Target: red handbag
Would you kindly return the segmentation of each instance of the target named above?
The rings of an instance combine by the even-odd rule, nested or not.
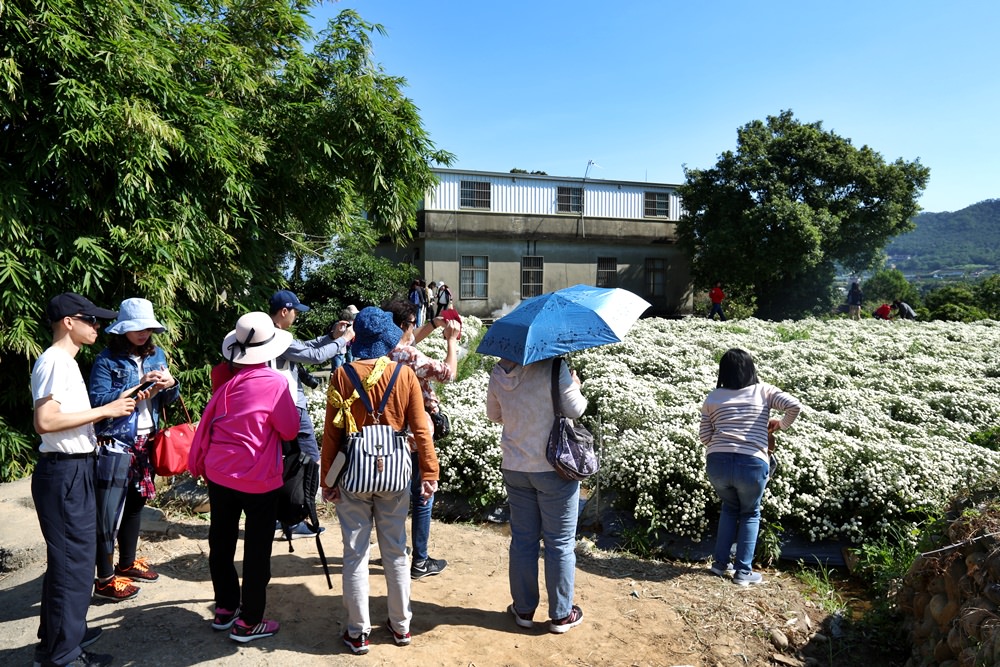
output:
[[[192,422],[182,398],[178,397],[187,421],[158,431],[154,438],[153,444],[152,461],[156,476],[172,476],[187,471],[188,458],[195,432],[195,426]],[[164,406],[161,423],[166,423],[166,410]]]

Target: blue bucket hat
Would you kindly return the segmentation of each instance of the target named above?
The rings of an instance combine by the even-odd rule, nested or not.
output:
[[[351,350],[354,357],[361,360],[374,359],[385,356],[396,347],[403,334],[402,330],[393,323],[392,314],[374,306],[370,306],[362,309],[355,318],[353,324],[355,337],[351,345]]]
[[[106,332],[112,334],[124,334],[128,332],[150,330],[156,333],[161,333],[165,331],[165,327],[156,320],[151,302],[142,298],[130,298],[123,301],[120,305],[117,320],[110,326],[106,328]]]

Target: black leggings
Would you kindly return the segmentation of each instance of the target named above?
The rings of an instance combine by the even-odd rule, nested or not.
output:
[[[124,568],[130,567],[135,561],[138,541],[141,525],[141,516],[142,510],[146,504],[146,499],[140,493],[134,484],[129,483],[127,487],[126,496],[121,522],[117,536],[117,542],[119,554],[118,563]],[[102,554],[98,545],[97,568],[97,574],[100,579],[106,579],[114,575],[114,553]]]

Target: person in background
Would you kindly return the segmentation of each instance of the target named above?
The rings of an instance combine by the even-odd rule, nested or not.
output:
[[[331,370],[334,371],[345,363],[349,363],[354,360],[351,351],[350,341],[344,352],[333,357],[332,362]],[[341,311],[339,322],[333,325],[330,329],[335,331],[340,322],[346,322],[352,324],[358,312],[357,307],[352,304]]]
[[[369,652],[371,628],[369,601],[369,566],[371,529],[375,527],[386,582],[388,617],[385,627],[396,645],[411,644],[411,588],[406,551],[406,520],[409,496],[406,489],[395,492],[354,493],[339,487],[329,487],[326,478],[333,461],[343,445],[345,435],[373,422],[343,366],[331,377],[323,438],[321,468],[324,500],[336,503],[344,548],[343,561],[343,601],[348,617],[342,641],[355,655]],[[402,331],[393,322],[390,314],[376,307],[363,308],[355,320],[354,361],[351,366],[368,392],[372,407],[378,406],[398,364],[387,358],[402,337]],[[403,365],[390,394],[381,421],[397,430],[410,429],[420,462],[422,496],[427,499],[438,490],[439,466],[418,380],[412,369]]]
[[[912,307],[898,299],[893,301],[892,309],[896,311],[896,318],[900,318],[910,320],[916,320],[916,314]]]
[[[225,337],[221,347],[222,354],[236,374],[216,390],[205,408],[189,454],[189,470],[194,478],[203,477],[207,483],[211,508],[209,534],[209,564],[215,599],[215,612],[212,629],[230,630],[229,639],[242,643],[272,636],[281,628],[277,621],[264,618],[267,586],[271,576],[270,563],[277,509],[277,494],[283,483],[282,440],[291,440],[298,434],[299,413],[289,391],[286,378],[266,365],[292,343],[292,334],[275,327],[267,313],[251,312],[240,317],[234,330]],[[241,515],[245,515],[242,589],[235,565]]]
[[[722,577],[732,576],[733,583],[743,586],[763,583],[763,576],[751,568],[759,528],[761,499],[770,474],[769,433],[790,427],[801,410],[799,401],[776,387],[759,381],[751,355],[742,349],[734,348],[727,351],[720,360],[717,387],[708,396],[702,405],[699,438],[706,447],[707,475],[722,503],[711,572]],[[785,412],[781,420],[769,418],[772,410]],[[730,559],[735,542],[735,562],[731,564]]]
[[[299,365],[324,363],[345,352],[354,336],[351,321],[341,320],[332,326],[329,334],[307,341],[293,339],[285,351],[267,364],[287,378],[290,393],[297,406],[300,422],[299,431],[295,439],[305,464],[305,491],[307,504],[314,505],[319,486],[318,469],[320,454],[302,383],[299,377]],[[289,330],[294,323],[299,312],[308,312],[310,307],[300,302],[295,294],[285,289],[274,294],[270,300],[270,316],[275,327],[284,331]],[[293,526],[288,526],[292,538],[315,536],[306,523],[302,522]]]
[[[435,318],[419,327],[416,323],[416,314],[412,303],[401,301],[393,301],[385,308],[392,316],[394,324],[402,330],[402,337],[394,349],[388,355],[391,360],[408,365],[416,373],[422,393],[424,410],[432,432],[433,428],[431,414],[440,411],[440,403],[431,382],[452,382],[457,374],[457,351],[461,328],[458,322],[449,322],[441,318]],[[411,487],[411,525],[412,559],[410,573],[412,580],[439,574],[447,567],[447,560],[430,558],[428,551],[429,536],[434,496],[424,497],[422,490],[422,481],[417,452],[412,450],[413,476]],[[422,353],[414,346],[438,327],[442,327],[447,349],[444,361],[439,362]]]
[[[416,279],[411,284],[408,296],[408,300],[415,308],[417,323],[418,326],[423,326],[426,309],[426,291],[422,280]]]
[[[31,494],[46,547],[46,569],[42,579],[38,637],[40,641],[35,648],[35,662],[42,665],[104,666],[112,663],[112,656],[84,651],[102,635],[100,628],[88,629],[86,618],[91,599],[97,536],[97,512],[94,481],[96,444],[94,422],[104,419],[126,417],[135,410],[135,399],[121,397],[96,408],[91,406],[85,382],[75,358],[81,348],[96,341],[101,319],[114,319],[118,312],[97,307],[83,296],[73,293],[63,293],[51,299],[45,310],[52,332],[52,343],[35,362],[31,376],[35,431],[41,436],[39,458],[31,479]]]
[[[850,289],[847,294],[848,313],[850,318],[854,320],[860,320],[860,315],[863,298],[863,294],[857,281],[852,283],[852,284]]]
[[[178,382],[170,373],[164,351],[153,343],[153,335],[166,331],[155,317],[152,303],[143,298],[129,298],[120,303],[118,319],[106,330],[110,336],[107,347],[96,358],[91,370],[89,393],[92,405],[101,406],[115,401],[130,387],[151,382],[152,386],[138,395],[133,419],[106,420],[97,425],[98,438],[115,438],[129,447],[132,453],[125,503],[117,536],[119,562],[113,565],[114,552],[105,552],[103,541],[99,541],[97,557],[97,578],[94,595],[116,602],[133,598],[140,590],[131,581],[155,582],[159,577],[144,558],[136,558],[142,510],[148,500],[155,497],[154,471],[151,456],[151,448],[163,407],[175,401],[179,395]]]
[[[712,320],[717,313],[721,321],[725,321],[726,318],[722,308],[722,303],[725,297],[725,295],[721,287],[721,282],[717,282],[709,291],[708,295],[712,304],[708,318]]]
[[[890,305],[886,303],[882,303],[878,308],[873,311],[873,316],[879,319],[886,320],[891,319],[891,309]]]
[[[485,412],[490,420],[503,425],[501,440],[502,460],[501,469],[509,501],[511,538],[509,553],[509,582],[513,601],[508,610],[517,625],[526,628],[533,628],[533,617],[540,600],[538,582],[539,539],[544,545],[545,580],[548,598],[549,632],[562,634],[583,621],[583,610],[574,603],[575,585],[575,541],[579,503],[579,482],[562,478],[547,461],[546,448],[555,413],[552,403],[552,365],[562,358],[523,365],[501,358],[491,371]],[[580,390],[580,379],[562,363],[558,383],[562,414],[574,420],[584,413],[587,403]]]
[[[451,291],[446,284],[442,282],[439,284],[437,292],[437,308],[435,312],[435,317],[440,316],[442,311],[452,305],[453,301],[453,296]]]
[[[425,291],[424,308],[425,312],[423,322],[425,323],[430,322],[434,317],[436,292],[437,282],[432,282],[426,286]]]

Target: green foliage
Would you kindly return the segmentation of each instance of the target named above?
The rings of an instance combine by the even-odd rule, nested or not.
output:
[[[846,603],[838,591],[835,583],[831,577],[831,569],[821,563],[807,567],[799,561],[799,568],[795,576],[807,586],[806,594],[822,609],[828,613],[833,614],[845,612]]]
[[[778,522],[762,520],[760,524],[754,556],[754,561],[765,567],[771,567],[779,561],[781,553],[781,543],[784,533],[784,529]]]
[[[891,304],[894,300],[898,299],[910,305],[916,309],[920,304],[920,299],[916,289],[909,283],[901,271],[897,269],[887,269],[883,268],[876,272],[867,280],[861,286],[865,302],[862,307],[862,312],[871,311],[883,302]]]
[[[1000,426],[991,426],[982,429],[971,434],[969,438],[970,443],[982,447],[995,451],[1000,451]]]
[[[836,299],[831,288],[837,263],[857,272],[881,262],[881,251],[890,238],[913,227],[911,219],[918,209],[916,200],[926,184],[930,172],[917,161],[888,163],[867,145],[856,149],[849,140],[823,129],[820,122],[805,124],[794,119],[790,110],[748,124],[738,130],[737,150],[723,152],[714,168],[686,170],[686,182],[678,189],[687,211],[678,224],[679,242],[690,257],[695,288],[701,289],[720,280],[731,289],[741,287],[755,294],[758,317],[776,319],[828,312]]]
[[[930,271],[968,266],[1000,266],[1000,199],[990,199],[954,212],[920,213],[914,219],[915,229],[895,238],[886,248],[897,267],[908,272],[917,271]]]
[[[317,39],[306,22],[312,0],[264,0],[248,3],[158,0],[84,3],[56,0],[44,3],[15,2],[0,5],[0,233],[0,405],[12,430],[31,434],[31,409],[26,383],[32,361],[49,342],[43,307],[55,293],[77,291],[106,307],[136,295],[151,299],[168,331],[159,337],[177,369],[202,369],[217,358],[219,340],[243,311],[263,308],[269,295],[282,284],[289,256],[295,269],[326,246],[333,233],[359,227],[399,242],[413,233],[415,204],[434,181],[429,162],[448,164],[452,155],[435,149],[421,125],[416,106],[402,94],[403,79],[385,74],[372,58],[370,34],[382,30],[348,10],[337,16]],[[204,386],[208,378],[192,379],[186,386]]]
[[[342,309],[351,304],[359,308],[371,305],[381,306],[393,299],[405,297],[408,286],[417,275],[416,267],[406,264],[397,264],[387,259],[375,256],[372,252],[368,240],[360,236],[346,235],[338,237],[335,244],[327,249],[322,262],[312,267],[304,281],[299,285],[295,285],[301,300],[310,305],[311,310],[300,317],[297,324],[297,330],[301,338],[312,338],[326,333],[330,324],[338,319]]]

